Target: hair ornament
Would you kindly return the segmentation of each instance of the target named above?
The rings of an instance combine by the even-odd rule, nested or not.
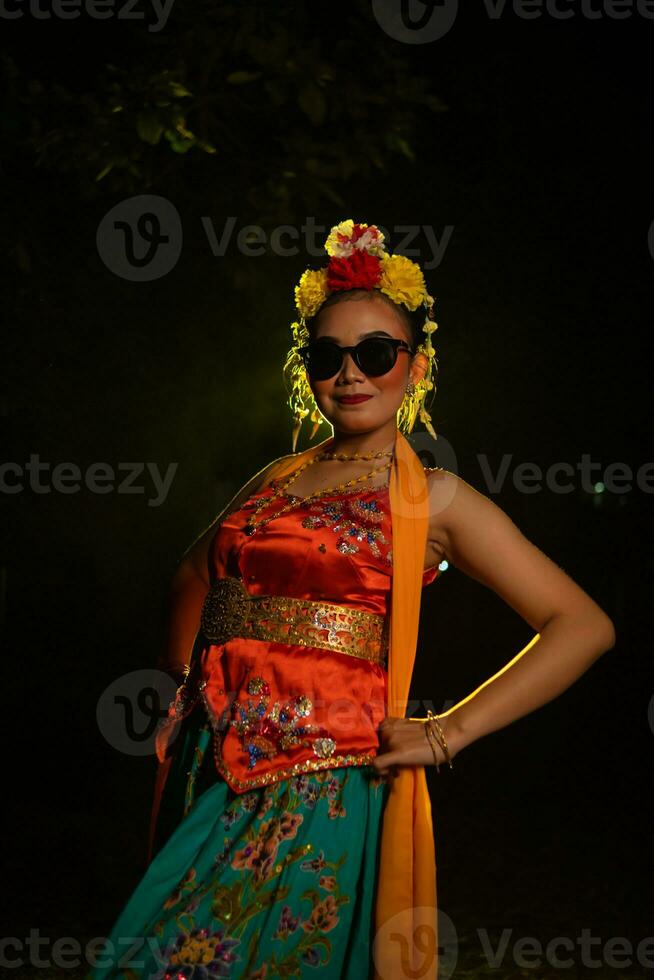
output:
[[[358,223],[348,219],[331,228],[324,246],[329,258],[327,266],[317,270],[309,268],[304,272],[295,288],[295,303],[300,319],[291,324],[293,343],[287,354],[283,372],[294,422],[292,434],[292,452],[296,451],[297,440],[304,419],[308,414],[313,425],[310,437],[312,441],[324,418],[315,401],[299,349],[308,343],[310,339],[306,321],[316,315],[327,298],[335,292],[359,289],[372,290],[377,289],[398,305],[402,304],[409,312],[424,306],[426,317],[422,329],[427,338],[418,345],[412,364],[418,371],[418,376],[406,394],[398,413],[398,428],[406,434],[412,431],[417,417],[423,423],[431,436],[438,439],[424,402],[427,392],[434,389],[433,375],[437,362],[431,336],[438,326],[433,317],[434,298],[428,293],[423,273],[419,265],[403,255],[387,253],[384,241],[384,235],[376,226]]]

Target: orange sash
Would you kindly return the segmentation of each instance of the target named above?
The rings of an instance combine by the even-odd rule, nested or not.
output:
[[[438,948],[435,850],[430,799],[423,766],[400,766],[392,784],[383,814],[380,848],[380,863],[376,903],[374,952],[375,980],[414,976],[426,980],[438,980]],[[405,717],[416,651],[429,514],[428,487],[423,465],[407,440],[397,428],[394,460],[390,475],[389,490],[392,526],[393,571],[388,668],[388,715]],[[274,466],[261,488],[275,479],[288,475],[326,447],[332,437]]]

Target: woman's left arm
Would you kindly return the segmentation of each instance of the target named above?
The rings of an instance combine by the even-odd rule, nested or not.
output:
[[[616,638],[612,621],[590,596],[557,565],[524,536],[504,511],[458,476],[441,470],[430,479],[433,521],[438,527],[443,550],[453,565],[492,590],[509,604],[537,633],[530,643],[499,671],[463,700],[444,713],[454,753],[485,735],[508,725],[563,693],[605,652],[614,647]]]
[[[552,700],[573,684],[600,656],[615,645],[615,630],[610,618],[581,587],[522,534],[504,511],[453,473],[439,469],[429,474],[430,502],[430,538],[437,550],[458,569],[493,590],[537,632],[524,649],[477,689],[438,718],[444,730],[451,758],[464,748],[485,735],[502,728]],[[386,718],[380,727],[381,745],[375,764],[383,774],[393,770],[394,765],[429,764],[435,763],[418,719]],[[439,749],[437,762],[445,761],[443,752]]]

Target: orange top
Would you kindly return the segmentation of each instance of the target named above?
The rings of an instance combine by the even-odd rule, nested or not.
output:
[[[219,735],[214,741],[217,769],[237,793],[296,774],[317,769],[370,764],[379,747],[378,726],[385,716],[387,673],[384,665],[344,652],[268,640],[235,637],[222,644],[207,644],[202,654],[203,701]],[[256,503],[273,498],[277,480],[253,496],[221,522],[209,550],[211,581],[232,575],[241,579],[250,595],[276,595],[329,602],[385,616],[388,612],[392,573],[392,530],[387,488],[353,488],[348,492],[332,492],[274,519],[249,536],[242,530]],[[275,500],[258,513],[259,519],[276,513],[292,498],[289,494]],[[424,571],[423,584],[431,583],[438,574],[437,566]]]
[[[201,695],[215,731],[214,750],[216,768],[237,794],[308,770],[370,764],[380,745],[377,730],[386,713],[388,676],[386,666],[345,652],[238,636],[218,645],[199,638]],[[389,488],[353,488],[355,492],[333,492],[274,519],[250,536],[244,533],[245,522],[257,503],[273,497],[279,481],[274,481],[221,521],[209,547],[210,582],[232,575],[241,579],[249,595],[276,595],[329,602],[385,616],[389,614],[393,559]],[[157,740],[160,760],[177,724],[197,701],[193,689],[183,702],[179,695]],[[270,516],[296,496],[287,493],[264,508],[258,516]],[[437,566],[423,571],[423,586],[433,582],[439,573]],[[276,717],[283,706],[286,716]]]

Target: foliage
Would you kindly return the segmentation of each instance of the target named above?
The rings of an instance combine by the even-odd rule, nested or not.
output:
[[[5,55],[5,96],[14,115],[19,113],[9,137],[33,154],[39,167],[65,175],[84,198],[103,193],[133,194],[164,186],[168,177],[210,183],[217,202],[246,201],[257,215],[277,220],[295,209],[308,208],[310,214],[326,202],[343,207],[340,185],[354,177],[387,172],[393,158],[416,159],[421,128],[446,107],[429,89],[429,81],[412,67],[412,46],[398,44],[383,33],[364,0],[338,5],[308,5],[292,0],[269,4],[201,0],[191,5],[177,4],[163,30],[154,35],[141,26],[125,48],[113,48],[111,62],[100,64],[93,79],[82,73],[68,80],[63,63],[58,77],[46,81]]]

